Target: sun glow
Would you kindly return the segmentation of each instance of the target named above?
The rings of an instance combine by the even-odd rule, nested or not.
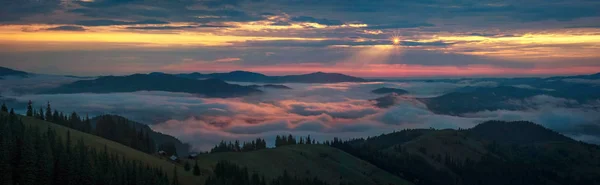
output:
[[[394,33],[393,31],[390,39],[393,45],[399,45],[401,42],[401,38],[399,32],[400,31],[394,31]]]
[[[400,44],[400,39],[396,37],[392,38],[392,42],[395,46],[396,45]]]

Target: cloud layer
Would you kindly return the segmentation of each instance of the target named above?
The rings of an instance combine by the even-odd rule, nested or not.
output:
[[[8,106],[19,107],[17,111],[24,112],[25,103],[31,99],[37,107],[49,100],[54,108],[67,112],[76,111],[82,114],[96,115],[105,114],[118,114],[143,123],[150,124],[154,130],[175,136],[191,144],[197,150],[205,150],[222,140],[249,140],[259,137],[266,138],[270,146],[275,135],[282,134],[309,135],[318,140],[326,140],[334,137],[349,138],[372,136],[408,128],[468,128],[487,120],[528,120],[538,123],[576,139],[597,143],[600,132],[600,117],[599,102],[584,105],[576,104],[571,100],[542,95],[537,96],[518,102],[529,108],[522,111],[511,111],[505,110],[477,112],[458,116],[439,115],[432,112],[415,97],[430,97],[440,95],[464,86],[494,86],[492,82],[475,82],[462,80],[456,83],[448,82],[391,82],[316,84],[284,84],[293,90],[265,89],[265,94],[240,98],[219,99],[215,98],[202,98],[186,93],[152,92],[119,93],[101,94],[65,94],[47,95],[14,93],[14,91],[2,91],[2,97],[14,99]],[[380,87],[389,87],[402,88],[410,91],[409,95],[397,97],[397,104],[387,109],[377,108],[371,100],[380,96],[369,92]]]

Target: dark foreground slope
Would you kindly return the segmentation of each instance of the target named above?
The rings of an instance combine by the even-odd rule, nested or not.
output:
[[[204,181],[203,177],[199,176],[194,176],[189,173],[185,173],[182,164],[172,163],[149,154],[133,149],[121,144],[100,137],[75,130],[56,124],[36,119],[31,117],[21,116],[17,115],[15,119],[20,119],[26,129],[32,129],[39,130],[43,135],[49,129],[55,133],[57,138],[61,138],[62,143],[71,143],[74,152],[80,140],[86,147],[99,153],[106,151],[111,158],[109,163],[128,161],[130,162],[135,161],[137,166],[141,165],[145,168],[152,168],[160,170],[166,174],[172,182],[175,167],[177,171],[178,180],[180,184],[187,185],[197,184]],[[83,171],[89,169],[80,167],[76,168],[67,166],[65,167],[58,167],[55,172],[64,173],[76,173],[75,175],[71,174],[66,176],[76,177],[74,179],[70,179],[69,182],[81,182],[76,179],[84,180]],[[29,171],[19,171],[18,174],[26,176],[37,176],[37,172]],[[95,172],[104,175],[109,175],[103,178],[109,179],[118,177],[110,176],[111,175],[117,175],[112,172]],[[120,176],[130,180],[135,180],[132,184],[140,184],[135,182],[142,182],[143,180],[137,181],[133,176]],[[119,182],[125,179],[120,179],[113,181],[102,181],[108,184]],[[122,163],[120,168],[126,168],[128,164]],[[7,117],[8,113],[0,113],[2,117]],[[22,145],[27,141],[22,139],[21,147],[27,145]],[[60,157],[61,160],[76,160],[74,159],[62,159],[65,157]],[[92,168],[88,170],[103,170],[96,168]],[[71,141],[67,141],[67,132]],[[156,184],[163,184],[159,182],[153,182]],[[139,171],[138,173],[142,174],[145,172]],[[31,155],[36,155],[34,151]],[[11,168],[15,170],[20,168]],[[127,169],[118,169],[121,170],[129,170]],[[170,182],[165,183],[170,185]],[[24,157],[30,155],[24,155]]]
[[[211,170],[211,166],[222,160],[230,161],[241,166],[246,166],[250,170],[265,176],[268,180],[282,176],[284,170],[292,176],[304,179],[308,179],[317,178],[331,184],[350,183],[356,185],[394,184],[399,185],[411,183],[380,169],[373,165],[338,149],[323,145],[292,145],[288,146],[283,146],[271,149],[267,149],[249,152],[229,152],[199,155],[198,162],[204,169]]]
[[[256,93],[260,93],[262,91],[252,88],[234,84],[230,84],[218,79],[195,80],[195,79],[184,78],[166,74],[158,73],[150,74],[137,74],[126,76],[112,76],[102,77],[92,80],[81,80],[52,89],[43,93],[100,93],[123,92],[148,91],[182,92],[203,95],[209,97],[233,97],[244,96]]]
[[[339,141],[332,142],[331,146],[338,148],[367,161],[389,172],[404,178],[416,184],[453,184],[470,185],[483,184],[487,185],[516,184],[528,185],[533,184],[555,184],[559,185],[578,184],[600,184],[600,148],[596,145],[591,145],[578,142],[535,124],[528,122],[512,122],[490,121],[468,130],[408,130],[366,139],[361,139],[343,142]]]
[[[127,136],[126,130],[132,130],[132,129],[137,131],[141,130],[149,136],[152,140],[156,146],[167,145],[173,145],[175,148],[177,154],[184,156],[188,154],[190,146],[186,143],[181,142],[180,140],[172,136],[160,133],[153,130],[147,125],[133,121],[121,116],[115,115],[101,115],[103,116],[98,116],[91,119],[91,125],[93,130],[98,130],[98,123],[105,126],[109,126],[110,129],[104,129],[103,128],[104,132],[96,132],[96,135],[100,135],[100,133],[104,133],[109,132],[105,135],[111,134],[115,136],[118,135],[122,135]],[[125,137],[121,137],[128,141],[131,139]]]

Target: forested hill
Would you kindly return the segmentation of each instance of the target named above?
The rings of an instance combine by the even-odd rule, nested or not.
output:
[[[177,76],[194,79],[199,79],[214,78],[223,80],[227,81],[248,82],[271,83],[327,83],[350,82],[365,82],[369,80],[361,78],[346,75],[338,73],[331,73],[317,72],[313,73],[296,75],[276,76],[268,76],[263,74],[245,71],[233,71],[226,73],[217,73],[205,74],[197,73],[181,74],[177,74]]]
[[[0,184],[21,184],[25,185],[50,184],[60,185],[65,184],[117,185],[128,184],[135,185],[158,184],[171,185],[175,184],[190,185],[203,181],[201,177],[188,173],[184,173],[183,165],[170,162],[128,147],[124,145],[89,134],[45,121],[31,117],[16,115],[3,108],[0,114],[0,145],[3,149],[0,153]]]
[[[91,119],[91,127],[96,130],[96,134],[109,139],[118,141],[119,140],[127,140],[123,142],[127,142],[130,141],[130,137],[139,137],[145,139],[146,135],[148,136],[151,141],[158,149],[166,151],[170,154],[177,154],[181,156],[186,156],[189,152],[190,147],[189,144],[181,142],[180,140],[172,136],[160,133],[153,130],[147,125],[133,121],[121,116],[115,115],[101,115],[103,116],[98,116]],[[172,151],[164,148],[173,148],[176,150]]]
[[[406,130],[367,139],[358,139],[347,141],[335,140],[326,144],[347,152],[371,163],[389,172],[404,178],[416,184],[433,185],[439,184],[476,185],[482,184],[489,185],[497,185],[510,184],[516,185],[545,184],[568,185],[573,184],[600,184],[600,147],[576,141],[530,122],[515,122],[489,121],[467,130],[436,130],[428,129]]]
[[[148,91],[182,92],[203,95],[209,97],[220,97],[222,98],[244,96],[262,92],[259,90],[244,86],[234,84],[230,84],[218,79],[210,79],[200,80],[185,78],[167,74],[159,73],[153,73],[149,74],[137,74],[126,76],[108,76],[90,80],[82,80],[60,86],[42,93],[100,93],[123,92]]]

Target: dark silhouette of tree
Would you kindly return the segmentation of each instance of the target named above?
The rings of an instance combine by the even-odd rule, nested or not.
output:
[[[179,185],[178,173],[177,172],[177,167],[174,167],[173,174],[172,182],[171,185]]]
[[[186,161],[184,165],[184,170],[186,171],[190,171],[191,167],[188,161]]]
[[[47,102],[47,105],[45,115],[45,120],[48,121],[52,121],[52,111],[51,107],[50,102]]]
[[[200,176],[201,174],[200,169],[198,165],[198,163],[199,162],[195,161],[195,164],[193,168],[193,174],[196,176]]]
[[[38,119],[43,120],[45,120],[44,111],[43,113],[43,109],[41,106],[39,109],[38,115]]]
[[[138,161],[129,160],[116,154],[109,153],[106,149],[102,152],[98,152],[94,149],[89,149],[81,138],[73,144],[70,131],[65,133],[66,138],[62,140],[52,128],[44,128],[42,133],[38,125],[25,126],[16,114],[4,115],[0,114],[0,161],[0,184],[5,185],[36,185],[40,184],[59,185],[79,184],[100,185],[118,185],[122,184],[135,185],[168,185],[170,181],[162,170],[145,165]]]
[[[4,102],[3,102],[1,107],[1,111],[4,112],[8,113],[8,109]]]
[[[26,116],[32,117],[33,116],[34,116],[32,105],[32,102],[33,101],[29,100],[27,108]]]

